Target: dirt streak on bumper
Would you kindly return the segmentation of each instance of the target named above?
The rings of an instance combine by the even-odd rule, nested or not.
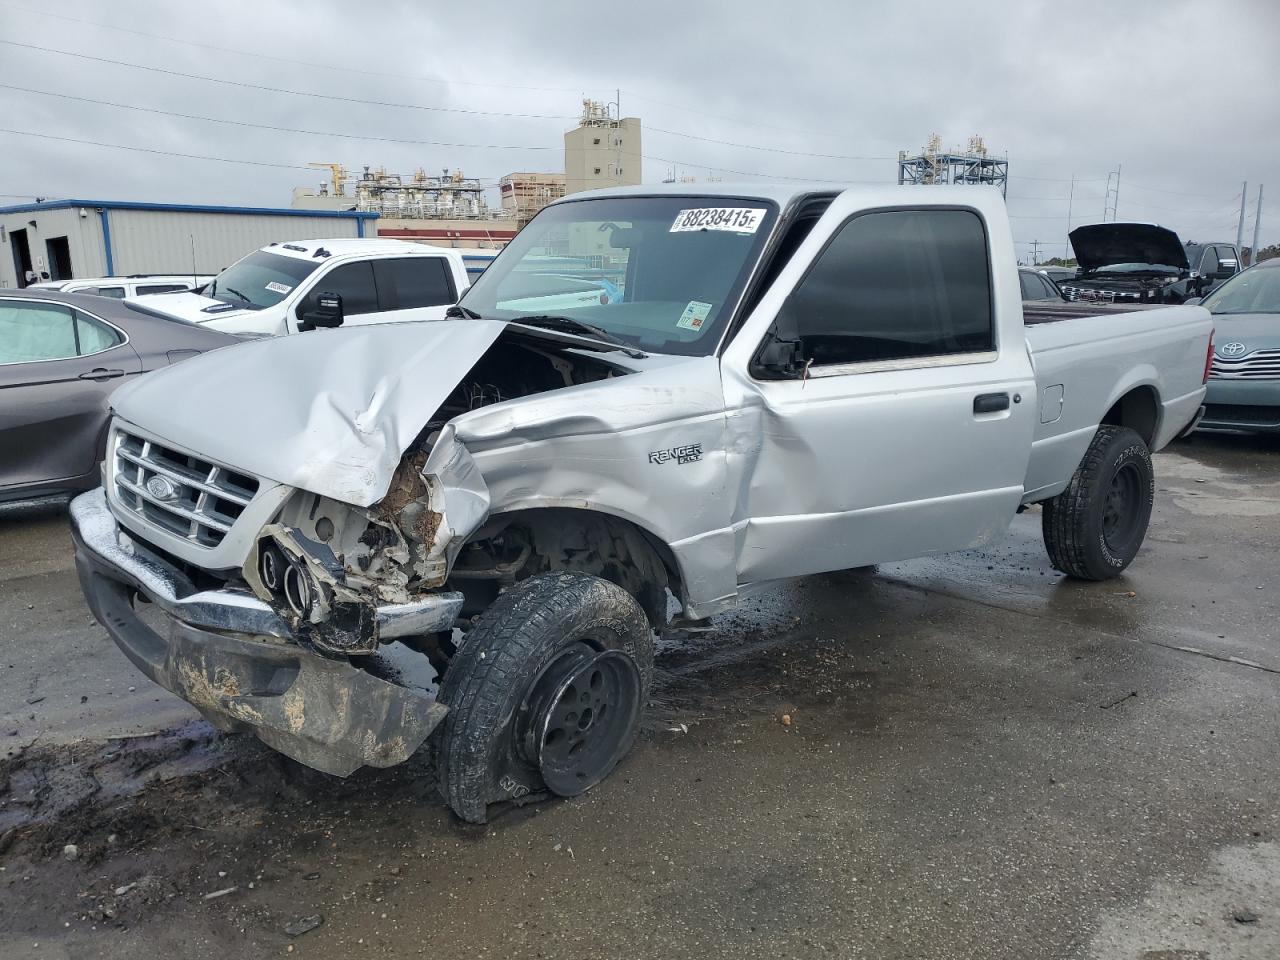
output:
[[[78,498],[71,511],[77,570],[88,605],[122,651],[150,679],[191,703],[211,722],[223,730],[251,732],[278,751],[324,772],[345,776],[365,765],[383,767],[406,761],[444,717],[446,708],[424,693],[387,682],[343,660],[328,659],[264,630],[258,638],[233,621],[224,625],[234,635],[177,618],[172,605],[201,596],[192,589],[188,597],[177,596],[186,578],[157,558],[122,550],[113,520],[109,527],[94,503]],[[167,637],[144,622],[132,605],[135,592],[147,596],[166,612]],[[250,602],[245,612],[244,623],[257,623],[264,613]],[[237,607],[220,603],[229,594],[219,591],[219,614]],[[84,496],[101,498],[100,490]]]

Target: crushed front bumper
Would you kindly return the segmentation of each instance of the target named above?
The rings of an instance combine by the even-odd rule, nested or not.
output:
[[[188,701],[221,730],[251,732],[278,751],[324,772],[345,776],[365,765],[383,767],[403,762],[417,749],[448,710],[425,693],[378,678],[343,659],[329,659],[295,642],[290,624],[257,596],[231,590],[199,591],[178,568],[128,539],[111,515],[101,488],[75,498],[70,507],[77,571],[89,607],[127,657],[153,681]],[[461,609],[462,594],[439,592],[414,603],[380,606],[377,615],[382,637],[449,630]],[[162,612],[165,632],[151,628],[134,608],[134,597],[140,595]]]

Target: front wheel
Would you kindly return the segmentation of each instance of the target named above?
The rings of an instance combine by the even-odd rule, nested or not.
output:
[[[1047,551],[1054,567],[1074,578],[1098,581],[1116,577],[1129,565],[1142,545],[1149,524],[1154,498],[1154,473],[1150,452],[1141,437],[1131,429],[1109,425],[1100,426],[1065,491],[1044,503],[1042,527]]]
[[[533,576],[504,592],[481,616],[452,658],[441,685],[440,700],[450,708],[437,739],[437,777],[442,796],[457,815],[468,822],[485,823],[490,804],[519,801],[535,794],[578,795],[605,778],[635,742],[652,675],[653,652],[649,622],[635,599],[615,584],[587,574],[563,571]]]

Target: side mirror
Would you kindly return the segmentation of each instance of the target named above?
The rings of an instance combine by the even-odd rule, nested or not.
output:
[[[762,379],[795,379],[803,374],[806,363],[803,354],[803,346],[796,323],[794,301],[788,296],[755,356],[752,365],[752,374]]]
[[[329,292],[318,293],[314,306],[302,312],[299,318],[298,329],[301,332],[317,328],[335,328],[341,326],[344,321],[344,313],[343,302],[341,295]]]

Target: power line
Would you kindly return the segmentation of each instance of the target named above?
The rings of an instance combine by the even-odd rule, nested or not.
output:
[[[646,134],[652,132],[669,135],[685,139],[722,145],[738,148],[755,150],[779,154],[825,159],[857,161],[882,161],[897,160],[896,156],[860,156],[836,154],[825,154],[779,148],[736,142],[673,131],[645,125],[643,129]]]
[[[290,170],[305,170],[311,173],[315,172],[314,168],[304,165],[187,153],[83,139],[9,128],[0,128],[0,133],[5,133],[70,143],[136,152],[154,155]],[[498,180],[492,178],[468,178],[478,180],[483,186],[495,186]]]
[[[54,13],[44,9],[37,10],[0,0],[0,5],[41,18],[52,18],[102,29],[106,29],[154,40],[160,40],[223,53],[228,53],[287,64],[354,74],[448,85],[486,87],[544,92],[581,93],[576,88],[558,87],[546,87],[459,80],[446,80],[436,77],[369,70],[277,56],[256,51],[251,51],[132,29],[113,24]]]
[[[555,150],[559,147],[542,146],[455,144],[432,141],[379,137],[371,137],[291,128],[184,113],[52,92],[0,83],[0,89],[9,89],[146,113],[281,132],[407,144],[502,149],[524,149]],[[806,182],[839,183],[857,182],[844,179],[818,180],[814,178],[777,175],[690,162],[686,160],[648,155],[642,155],[644,159],[691,168],[760,178]],[[148,152],[192,159],[205,159],[221,162],[276,166],[291,169],[311,169],[290,165],[270,164],[263,161],[241,160],[237,158],[217,157],[154,150]],[[26,131],[8,130],[19,135],[46,136],[50,139],[65,139],[72,142],[122,149],[132,149],[122,145],[68,138],[61,138]],[[866,183],[879,183],[884,181],[859,181]]]
[[[445,80],[437,77],[381,71],[377,71],[284,57],[132,29],[113,24],[34,9],[0,0],[0,5],[42,18],[52,18],[155,40],[161,40],[202,49],[288,64],[352,74],[448,85],[529,91],[582,94],[580,88],[537,86],[462,80]],[[745,118],[711,113],[656,99],[635,91],[621,90],[628,97],[693,115],[795,134],[831,136],[828,132],[783,127]]]
[[[380,136],[373,136],[296,128],[178,112],[39,89],[4,83],[0,83],[0,88],[21,92],[146,113],[272,131],[376,142],[475,149],[540,150],[557,150],[558,146],[506,144],[475,144]],[[827,159],[850,160],[882,160],[893,159],[886,157],[868,157],[811,153],[737,143],[645,126],[645,133],[658,132],[693,140],[782,154]]]
[[[1,83],[0,88],[68,100],[158,115],[279,132],[378,142],[474,149],[533,150],[557,150],[557,146],[546,146],[507,144],[476,144],[364,135],[294,128],[171,111],[131,104],[122,103]]]
[[[577,119],[573,116],[489,111],[365,99],[310,91],[296,90],[185,72],[30,44],[0,38],[1,44],[118,66],[128,67],[158,74],[202,81],[240,88],[370,106],[378,106],[446,113],[528,119]]]
[[[1126,188],[1136,188],[1140,190],[1150,191],[1191,198],[1196,198],[1216,200],[1220,200],[1222,195],[1218,194],[1189,193],[1169,190],[1162,188],[1146,186],[1142,184],[1132,183],[1126,182]]]

